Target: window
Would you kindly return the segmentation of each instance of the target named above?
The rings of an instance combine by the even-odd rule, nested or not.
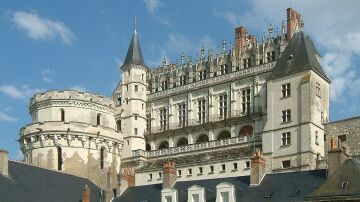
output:
[[[346,134],[342,135],[340,135],[338,136],[338,140],[341,142],[345,142],[347,138],[346,139]]]
[[[318,131],[315,131],[315,144],[318,145],[319,145]]]
[[[182,175],[182,171],[181,170],[177,170],[177,175],[180,176]]]
[[[121,120],[118,120],[117,123],[117,131],[120,132],[122,128],[121,127]]]
[[[291,139],[291,133],[289,132],[285,132],[287,133],[282,133],[282,144],[283,146],[290,145]]]
[[[221,167],[221,171],[225,171],[226,169],[226,168],[225,164],[222,164]]]
[[[126,87],[126,91],[130,90],[129,89],[127,84]]]
[[[201,99],[203,100],[198,100],[198,123],[205,123],[206,115],[206,103],[205,99]]]
[[[138,92],[138,85],[135,85],[135,90],[134,88],[135,92]]]
[[[199,194],[192,194],[192,202],[199,202],[200,201],[199,198]]]
[[[128,104],[128,98],[126,98],[126,104]]]
[[[167,81],[163,81],[162,83],[161,81],[161,88],[162,90],[166,90],[167,88]]]
[[[347,188],[349,183],[348,181],[342,181],[341,184],[341,188]]]
[[[148,176],[148,180],[152,180],[153,178],[152,174],[149,174]]]
[[[58,155],[57,153],[58,161],[58,170],[62,170],[62,165],[63,161],[62,156],[62,148],[61,147],[57,147],[57,151]]]
[[[101,115],[99,114],[97,114],[97,125],[99,126],[101,123]]]
[[[199,70],[199,80],[203,80],[206,79],[206,71],[205,70],[201,70],[200,72]]]
[[[270,192],[266,192],[264,196],[264,198],[271,198],[273,194],[273,192],[269,191]]]
[[[103,146],[100,150],[100,169],[104,169],[104,163],[105,159],[104,161],[105,155],[105,149]]]
[[[165,202],[172,202],[172,196],[165,196]]]
[[[220,119],[224,119],[227,118],[227,95],[225,94],[220,96],[219,105]]]
[[[135,114],[134,119],[137,120],[138,118],[137,114],[136,116]]]
[[[243,59],[243,67],[244,69],[249,68],[250,68],[251,64],[251,62],[250,58],[246,58],[248,59]]]
[[[186,125],[186,104],[184,103],[182,103],[178,105],[178,113],[179,127],[185,127]]]
[[[144,109],[144,103],[142,103],[142,109]]]
[[[246,163],[245,167],[248,168],[250,168],[250,161],[246,161],[245,163]]]
[[[201,167],[199,167],[199,174],[203,174],[203,168]]]
[[[190,167],[188,170],[188,176],[191,176],[192,174],[192,169]]]
[[[282,88],[282,96],[283,98],[291,96],[290,95],[290,83],[285,83],[287,84],[283,84],[281,88]]]
[[[137,135],[138,135],[138,128],[134,128],[134,134]]]
[[[161,179],[162,177],[162,172],[158,172],[158,179]]]
[[[168,109],[164,108],[160,110],[160,130],[163,131],[167,129],[167,110]]]
[[[275,51],[272,51],[271,54],[271,61],[275,61]]]
[[[221,65],[220,68],[220,75],[223,75],[227,73],[226,70],[226,66],[225,65]]]
[[[238,164],[237,163],[233,163],[233,170],[237,170],[238,168]]]
[[[146,114],[146,129],[149,133],[151,130],[151,114]]]
[[[142,74],[142,80],[144,80],[144,74]]]
[[[290,160],[284,160],[286,161],[282,161],[282,168],[289,168],[290,166]]]
[[[210,166],[210,173],[213,173],[214,171],[214,166]]]
[[[65,113],[64,109],[60,109],[61,115],[61,121],[64,122],[65,120]]]
[[[247,90],[243,90],[241,95],[242,97],[242,112],[245,113],[249,113],[250,111],[250,89],[245,89]]]
[[[220,192],[220,196],[221,200],[219,201],[224,202],[229,202],[229,192]]]
[[[286,123],[291,121],[291,110],[289,109],[287,110],[283,110],[282,113],[282,123]]]
[[[121,94],[118,94],[117,99],[118,103],[116,104],[121,105],[122,105],[122,99]]]
[[[320,83],[316,82],[316,94],[319,98],[321,96],[320,89]]]
[[[267,62],[270,62],[271,60],[271,53],[269,52],[267,52],[266,56]]]
[[[186,76],[180,76],[179,79],[179,84],[181,85],[185,85],[186,82],[185,77]]]

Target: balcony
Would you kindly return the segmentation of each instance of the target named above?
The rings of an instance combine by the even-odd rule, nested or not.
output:
[[[229,113],[219,114],[214,114],[207,116],[205,120],[193,119],[187,119],[184,124],[184,122],[181,122],[169,123],[163,126],[151,127],[151,130],[145,132],[145,135],[160,133],[172,130],[185,129],[191,129],[194,127],[203,125],[206,126],[213,123],[224,122],[230,124],[235,124],[238,119],[243,118],[253,118],[251,117],[262,115],[262,108],[259,106],[253,109],[253,111],[244,112],[240,110],[233,110]]]
[[[253,142],[257,142],[261,141],[261,134],[255,134],[257,135],[247,136],[240,136],[234,137],[227,139],[211,141],[201,143],[193,144],[177,147],[168,148],[159,150],[146,151],[142,150],[134,150],[133,153],[133,157],[141,157],[152,158],[170,155],[180,154],[197,151],[212,149],[227,146],[237,146],[235,145],[249,146],[249,144]]]

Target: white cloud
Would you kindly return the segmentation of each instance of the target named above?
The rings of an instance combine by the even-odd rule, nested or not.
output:
[[[70,29],[61,21],[57,21],[45,18],[42,18],[35,13],[30,13],[22,11],[17,11],[19,12],[15,12],[12,20],[16,25],[19,28],[26,31],[28,36],[33,39],[38,40],[48,40],[53,39],[59,37],[63,42],[67,44],[71,44],[74,38],[74,35]]]
[[[15,99],[26,99],[33,95],[34,94],[45,90],[42,89],[35,88],[33,89],[31,88],[27,85],[22,85],[20,88],[13,85],[2,85],[4,86],[0,86],[0,92],[1,92]]]
[[[16,122],[18,119],[14,117],[9,115],[2,111],[0,111],[0,122]]]
[[[54,73],[51,69],[47,68],[48,69],[43,70],[41,73],[43,81],[47,82],[48,83],[54,82],[54,80],[55,79],[51,78],[54,74]]]
[[[360,6],[360,1],[352,0],[346,1],[346,3],[339,1],[320,0],[316,1],[308,0],[299,1],[285,0],[275,0],[271,1],[265,0],[258,0],[256,1],[248,1],[249,5],[249,9],[236,15],[232,10],[220,11],[214,11],[214,16],[224,19],[233,26],[237,27],[241,25],[245,26],[249,30],[258,33],[265,31],[270,23],[280,28],[282,20],[286,22],[286,8],[291,7],[296,10],[302,15],[305,25],[305,31],[310,33],[315,42],[317,47],[323,51],[322,65],[325,70],[332,81],[331,88],[331,102],[346,102],[350,99],[354,99],[354,95],[360,95],[360,89],[354,89],[350,96],[344,96],[354,83],[358,81],[357,77],[359,73],[356,68],[355,59],[360,56],[360,21],[353,19],[358,19],[358,9]]]
[[[144,1],[146,5],[147,9],[150,13],[154,13],[157,8],[161,6],[161,4],[159,0],[144,0]]]
[[[74,86],[70,87],[70,90],[74,90],[82,92],[86,92],[87,90],[85,87],[76,85],[77,86]]]

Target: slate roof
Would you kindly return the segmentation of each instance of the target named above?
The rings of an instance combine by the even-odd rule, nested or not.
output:
[[[299,31],[294,34],[291,40],[278,60],[269,78],[267,79],[273,79],[295,73],[301,72],[307,70],[313,70],[322,77],[329,82],[331,82],[326,75],[319,62],[316,55],[320,55],[314,45],[310,37],[302,31]]]
[[[351,196],[352,198],[356,198],[360,201],[360,164],[358,160],[352,159],[347,159],[328,179],[325,183],[321,185],[318,189],[309,196],[309,199],[332,198],[330,199],[341,197],[346,197]],[[342,185],[343,182],[346,182],[347,184]]]
[[[259,186],[249,186],[250,180],[250,176],[245,176],[226,178],[211,179],[203,180],[191,181],[177,182],[174,187],[178,192],[179,202],[187,202],[187,189],[193,185],[197,185],[206,188],[206,202],[216,202],[216,185],[217,185],[223,182],[227,182],[233,184],[236,189],[236,201],[303,201],[304,197],[308,195],[321,185],[325,181],[326,175],[326,170],[314,170],[312,171],[308,171],[272,174],[266,175]],[[161,197],[162,184],[153,184],[155,185],[138,186],[129,188],[120,196],[113,200],[115,202],[144,202],[142,201],[151,202],[159,202]],[[272,192],[272,198],[263,198],[267,192]],[[294,194],[299,189],[298,195]]]
[[[132,36],[132,38],[127,52],[125,60],[122,66],[131,65],[129,64],[140,65],[144,65],[144,62],[140,46],[140,43],[138,39],[138,35],[136,31],[137,30],[135,30]]]
[[[44,202],[79,202],[82,198],[82,190],[87,183],[91,191],[91,195],[90,196],[91,202],[99,201],[99,196],[100,188],[95,185],[90,181],[86,179],[62,173],[41,168],[17,162],[9,161],[9,177],[6,177],[0,174],[0,201],[3,202]]]

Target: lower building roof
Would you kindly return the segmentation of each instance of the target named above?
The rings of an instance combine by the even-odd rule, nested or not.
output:
[[[90,189],[90,202],[100,201],[99,194],[101,189],[87,179],[63,173],[42,168],[37,167],[19,162],[9,161],[9,177],[0,174],[0,201],[13,202],[24,202],[28,201],[35,202],[77,202],[82,200],[82,190],[86,184]]]
[[[326,170],[314,170],[312,171],[304,171],[273,174],[267,174],[263,179],[260,185],[256,186],[249,186],[250,182],[250,176],[245,176],[226,178],[222,178],[202,180],[177,182],[174,186],[178,193],[178,202],[186,202],[188,197],[187,194],[187,189],[193,185],[197,185],[205,188],[206,201],[209,202],[216,201],[216,186],[223,182],[231,183],[235,186],[236,194],[236,201],[303,201],[306,196],[307,196],[320,186],[325,181],[326,175]],[[112,201],[119,202],[157,202],[161,201],[161,196],[162,184],[152,184],[154,185],[149,185],[133,187],[128,188],[126,191]]]

